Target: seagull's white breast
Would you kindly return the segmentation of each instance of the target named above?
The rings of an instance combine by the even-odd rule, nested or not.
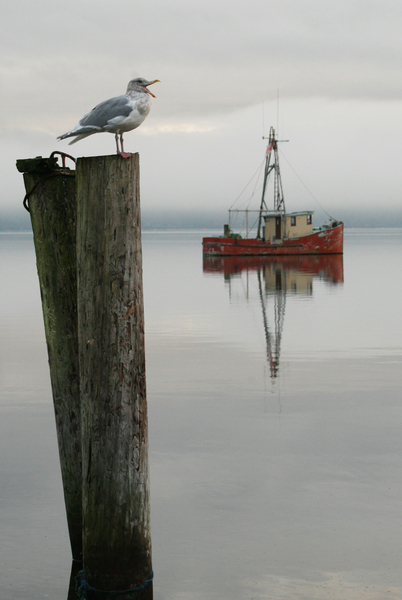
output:
[[[145,119],[150,112],[151,104],[150,97],[148,94],[140,93],[132,93],[128,99],[128,105],[131,111],[127,116],[117,116],[109,120],[107,124],[104,128],[104,130],[112,133],[123,133],[137,128]]]

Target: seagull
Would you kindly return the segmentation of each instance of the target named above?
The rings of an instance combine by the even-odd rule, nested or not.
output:
[[[153,93],[148,90],[146,87],[160,81],[158,80],[148,81],[143,78],[137,78],[132,80],[128,83],[127,90],[125,94],[107,100],[100,103],[82,118],[75,126],[72,130],[62,135],[58,136],[57,140],[62,140],[69,137],[75,137],[69,144],[73,144],[82,139],[96,133],[105,132],[115,133],[117,154],[120,154],[124,158],[131,157],[130,153],[124,152],[123,141],[123,133],[137,128],[146,119],[151,107],[151,100],[149,96],[155,97]],[[119,149],[119,137],[121,147]]]

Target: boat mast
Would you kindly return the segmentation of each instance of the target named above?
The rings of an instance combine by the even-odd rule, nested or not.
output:
[[[263,137],[263,139],[268,139],[268,143],[266,151],[265,166],[263,187],[260,207],[257,231],[257,239],[261,239],[261,229],[263,213],[264,211],[268,212],[268,208],[265,200],[265,196],[268,178],[272,170],[274,170],[274,204],[273,211],[285,214],[285,205],[281,177],[280,172],[278,150],[278,141],[275,136],[275,129],[271,126],[268,138]],[[271,165],[271,157],[273,154],[273,162]]]

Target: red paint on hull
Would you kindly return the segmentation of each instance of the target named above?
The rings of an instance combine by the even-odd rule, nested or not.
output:
[[[343,222],[335,227],[319,229],[311,234],[291,239],[285,239],[280,243],[271,243],[255,239],[246,239],[234,237],[225,238],[223,237],[209,237],[203,238],[203,254],[209,256],[238,256],[303,255],[326,254],[343,254]]]

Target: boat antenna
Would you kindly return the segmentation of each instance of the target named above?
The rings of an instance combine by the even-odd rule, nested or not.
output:
[[[277,127],[276,129],[278,137],[279,135],[279,87],[278,85],[277,92]]]
[[[265,128],[265,100],[263,100],[262,113],[262,132],[264,136]]]

